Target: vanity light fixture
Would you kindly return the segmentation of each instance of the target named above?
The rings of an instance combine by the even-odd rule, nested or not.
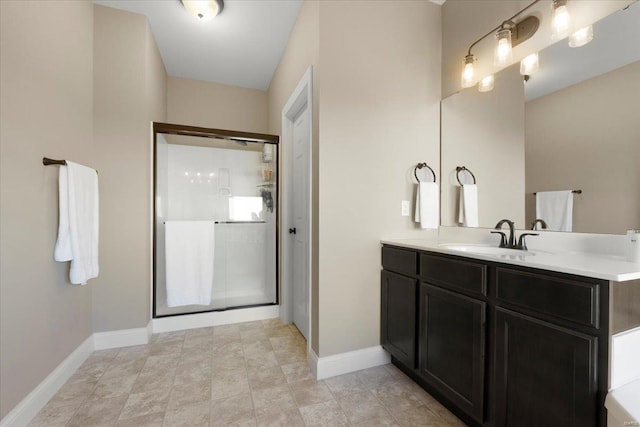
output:
[[[476,72],[474,65],[476,58],[471,52],[474,46],[487,37],[496,33],[497,44],[494,57],[494,65],[501,67],[508,65],[512,60],[512,48],[532,37],[539,27],[540,20],[534,16],[528,16],[517,23],[513,20],[541,0],[534,0],[534,1],[514,15],[497,26],[471,44],[465,57],[464,66],[461,77],[461,84],[463,88],[471,87],[477,83]]]
[[[464,89],[472,86],[476,84],[476,79],[475,74],[474,63],[475,59],[473,55],[469,53],[465,58],[465,63],[462,75],[461,85]]]
[[[552,30],[552,35],[555,40],[563,39],[569,35],[571,30],[571,20],[568,8],[567,7],[567,0],[553,0]]]
[[[479,84],[478,85],[478,91],[481,92],[488,92],[494,89],[494,75],[489,75],[480,80]]]
[[[537,52],[531,54],[527,56],[521,61],[520,66],[520,75],[530,75],[537,71],[539,67],[539,56]]]
[[[223,0],[180,0],[184,7],[189,13],[200,21],[210,21],[223,11],[224,5]]]
[[[512,53],[511,30],[510,28],[501,28],[496,35],[497,42],[494,54],[494,65],[498,67],[502,67],[512,62]],[[503,25],[511,25],[508,23],[503,23]]]
[[[573,48],[574,47],[580,47],[585,45],[593,40],[593,26],[589,25],[578,30],[573,33],[569,36],[569,46]]]

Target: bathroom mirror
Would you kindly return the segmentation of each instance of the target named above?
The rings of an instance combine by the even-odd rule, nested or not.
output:
[[[517,63],[495,75],[495,89],[481,94],[476,87],[463,90],[443,100],[441,138],[442,226],[458,225],[459,184],[456,178],[456,167],[464,166],[474,173],[477,180],[479,227],[493,227],[502,217],[514,220],[518,228],[529,228],[536,217],[536,191],[581,190],[582,194],[573,194],[572,232],[622,234],[628,229],[640,226],[640,53],[640,4],[635,3],[625,9],[615,12],[593,25],[594,40],[580,48],[569,48],[566,38],[539,52],[540,69],[525,84]]]

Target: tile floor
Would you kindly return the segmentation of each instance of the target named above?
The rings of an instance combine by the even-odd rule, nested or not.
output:
[[[392,365],[381,366],[320,381],[314,380],[307,365],[306,343],[295,327],[283,324],[275,319],[154,335],[148,345],[94,352],[37,416],[29,426],[91,426],[292,426],[465,426],[462,422]]]

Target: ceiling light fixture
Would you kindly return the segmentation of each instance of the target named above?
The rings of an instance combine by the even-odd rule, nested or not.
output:
[[[196,18],[201,21],[210,21],[222,12],[224,5],[223,0],[181,0],[181,2],[187,11]]]
[[[568,36],[571,31],[571,20],[568,8],[567,7],[567,0],[553,0],[552,30],[552,35],[555,40],[559,40]]]
[[[580,47],[585,45],[593,40],[593,26],[589,25],[580,29],[573,33],[569,37],[569,46],[573,48],[576,47]]]
[[[521,61],[520,66],[520,75],[530,75],[534,73],[538,70],[539,66],[539,56],[537,52],[531,54],[527,56]]]
[[[475,57],[471,52],[474,46],[487,37],[495,33],[497,41],[494,58],[494,66],[501,67],[508,65],[512,60],[512,48],[532,37],[539,27],[540,20],[534,16],[527,17],[517,23],[513,20],[541,0],[534,0],[533,2],[508,19],[504,21],[499,25],[492,29],[486,34],[471,44],[465,57],[464,66],[461,77],[461,84],[463,88],[471,87],[477,83],[476,72],[474,67]]]

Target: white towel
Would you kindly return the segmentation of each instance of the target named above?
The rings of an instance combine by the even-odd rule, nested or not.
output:
[[[573,193],[570,189],[565,191],[549,191],[537,192],[536,199],[536,217],[544,220],[547,224],[547,230],[552,231],[572,231],[573,199]]]
[[[58,236],[54,251],[54,260],[62,262],[71,261],[70,270],[70,283],[85,285],[89,279],[97,277],[99,272],[98,253],[99,223],[99,208],[97,172],[93,169],[68,161],[66,166],[59,167],[59,221]]]
[[[419,182],[417,186],[416,201],[414,221],[420,224],[421,229],[437,229],[439,225],[439,188],[436,182]]]
[[[211,302],[214,268],[214,221],[165,221],[165,258],[166,272],[167,306],[172,307],[186,305],[209,305]]]
[[[478,202],[478,198],[477,185],[473,184],[463,184],[460,188],[458,223],[459,223],[466,227],[479,227]]]

